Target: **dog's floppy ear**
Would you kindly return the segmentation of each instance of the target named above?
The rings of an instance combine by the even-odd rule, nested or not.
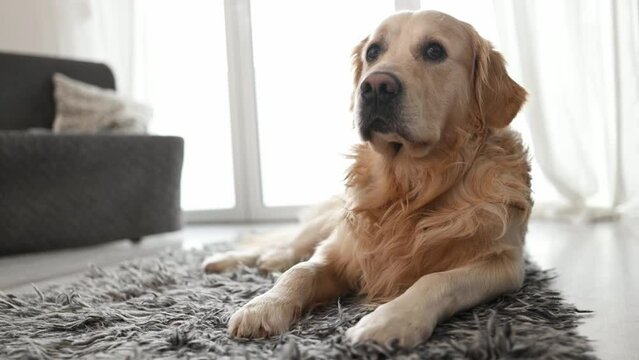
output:
[[[362,52],[368,40],[368,37],[366,37],[353,49],[352,54],[352,62],[354,81],[354,86],[351,98],[350,110],[352,111],[354,106],[355,100],[357,95],[357,91],[364,65],[362,61]]]
[[[527,93],[524,89],[509,77],[506,70],[504,58],[499,52],[495,51],[490,43],[477,35],[477,40],[475,44],[474,82],[475,90],[475,94],[478,106],[478,112],[484,124],[493,128],[502,128],[508,126],[519,111],[526,99]]]

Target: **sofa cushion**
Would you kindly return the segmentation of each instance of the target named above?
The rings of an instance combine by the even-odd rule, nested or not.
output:
[[[96,86],[75,80],[60,73],[53,74],[54,96],[56,107],[56,114],[53,126],[54,133],[87,133],[110,132],[136,134],[146,133],[147,125],[152,116],[151,108],[116,94],[114,90],[100,88]]]

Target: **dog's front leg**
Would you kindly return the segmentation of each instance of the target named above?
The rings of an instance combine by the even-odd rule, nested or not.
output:
[[[396,342],[402,347],[412,347],[430,337],[437,323],[451,316],[457,312],[472,307],[506,292],[518,289],[523,281],[523,262],[520,248],[511,248],[487,255],[478,261],[466,266],[448,271],[428,274],[422,277],[400,296],[393,300],[380,306],[376,310],[362,318],[358,323],[347,331],[346,336],[352,342],[372,341],[385,345],[390,345]]]
[[[230,318],[228,328],[230,335],[237,337],[247,337],[254,338],[280,334],[288,330],[290,326],[300,315],[304,311],[314,304],[321,303],[335,298],[348,290],[347,286],[339,279],[321,248],[307,261],[297,264],[281,275],[273,288],[264,294],[253,299],[241,308]]]

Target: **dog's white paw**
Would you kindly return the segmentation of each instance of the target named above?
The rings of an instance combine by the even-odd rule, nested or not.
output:
[[[346,335],[347,339],[352,343],[358,343],[371,341],[382,345],[389,346],[395,344],[403,348],[411,348],[428,339],[432,333],[434,326],[433,322],[427,318],[423,318],[422,314],[411,312],[388,303],[379,307],[371,313],[365,316],[355,325],[347,330]]]
[[[268,272],[283,272],[287,270],[298,262],[300,260],[296,258],[292,249],[285,249],[278,248],[268,251],[258,257],[257,266],[260,270]]]
[[[229,320],[228,329],[229,334],[234,337],[249,338],[258,338],[281,334],[288,330],[290,326],[299,315],[301,309],[290,302],[284,300],[277,296],[271,296],[267,293],[259,296],[253,299],[233,314]]]
[[[230,270],[239,266],[239,265],[254,266],[258,256],[254,251],[229,251],[215,254],[205,259],[202,264],[202,269],[207,273],[216,273]]]

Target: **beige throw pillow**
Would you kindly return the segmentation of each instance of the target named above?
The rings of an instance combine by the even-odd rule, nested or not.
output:
[[[53,133],[88,133],[111,132],[127,134],[143,134],[147,132],[147,126],[152,116],[152,108],[125,98],[116,94],[113,90],[105,89],[70,78],[57,72],[53,75],[54,93],[54,98],[56,106],[56,114],[53,126]]]

